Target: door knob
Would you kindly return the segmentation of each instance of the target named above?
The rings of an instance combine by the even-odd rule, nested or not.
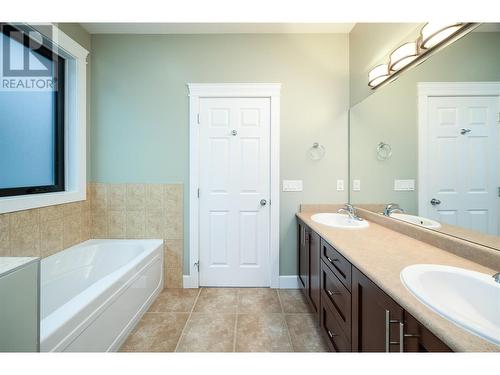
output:
[[[430,202],[431,204],[435,206],[436,205],[438,205],[442,202],[438,199],[434,198],[432,198]]]
[[[231,133],[231,135],[236,136],[237,134],[237,130],[232,130]]]
[[[260,202],[261,207],[262,206],[266,206],[267,202],[267,200],[265,199],[261,199]]]
[[[466,128],[462,128],[460,132],[462,134],[460,135],[464,135],[467,134],[471,132],[471,129]]]

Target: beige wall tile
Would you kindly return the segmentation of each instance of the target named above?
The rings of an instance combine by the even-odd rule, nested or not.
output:
[[[49,256],[63,249],[63,218],[56,218],[56,219],[45,221],[41,221],[40,226],[40,248],[41,256],[44,257]]]
[[[95,210],[105,209],[107,206],[107,200],[106,185],[101,183],[92,183],[90,188],[91,194],[91,206],[92,210],[97,209]]]
[[[92,210],[91,215],[91,238],[107,238],[107,210]]]
[[[117,184],[111,184],[107,186],[107,200],[108,206],[106,207],[110,210],[125,210],[126,185]]]
[[[167,268],[182,269],[183,261],[183,240],[165,240],[165,255],[164,253],[166,269]]]
[[[10,218],[10,229],[22,226],[33,226],[39,223],[39,219],[40,209],[33,209],[31,210],[27,210],[10,213],[8,215]]]
[[[10,234],[11,251],[11,255],[16,256],[40,256],[40,230],[39,223],[35,225],[30,225],[11,227]]]
[[[164,193],[165,205],[168,213],[177,213],[182,212],[183,202],[183,185],[179,184],[169,184],[164,186]]]
[[[165,237],[168,239],[182,239],[183,235],[183,229],[182,214],[169,212],[167,211],[165,219]]]
[[[128,184],[126,187],[126,207],[127,211],[130,210],[141,210],[145,209],[145,185],[141,184]]]
[[[145,236],[148,238],[157,238],[161,239],[165,237],[165,232],[164,217],[165,211],[161,209],[147,209],[146,212],[146,217]]]
[[[81,233],[82,219],[80,214],[77,214],[69,216],[63,218],[63,244],[64,248],[69,247],[81,242]]]
[[[83,207],[82,209],[82,222],[81,233],[82,241],[85,241],[91,238],[91,211],[89,210],[83,210]]]
[[[182,269],[165,269],[165,287],[168,288],[181,288],[183,287],[182,276]]]
[[[81,202],[75,202],[71,203],[65,204],[62,205],[63,217],[67,217],[77,215],[81,215],[81,211],[82,207]]]
[[[0,256],[9,256],[10,254],[10,244],[9,223],[9,219],[8,215],[4,214],[0,214]]]
[[[126,238],[126,215],[125,211],[119,211],[110,210],[108,213],[108,237],[113,238]]]
[[[145,238],[145,211],[141,210],[136,211],[126,211],[126,234],[127,238]]]
[[[156,209],[156,210],[165,208],[165,202],[164,198],[163,189],[164,185],[160,184],[148,184],[145,188],[145,205],[146,209]]]
[[[39,213],[40,217],[39,218],[41,223],[46,221],[58,219],[62,219],[63,215],[63,212],[62,205],[53,205],[55,206],[50,206],[44,207],[39,209]]]

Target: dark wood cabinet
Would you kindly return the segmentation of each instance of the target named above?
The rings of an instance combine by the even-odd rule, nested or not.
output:
[[[352,281],[352,349],[355,352],[396,352],[403,351],[403,343],[400,339],[403,321],[403,316],[404,310],[379,288],[375,283],[354,267],[353,266]]]
[[[404,352],[451,352],[452,350],[417,320],[412,315],[405,311],[404,314],[405,319],[404,336]]]
[[[321,239],[319,235],[314,232],[310,232],[310,241],[309,264],[310,275],[309,282],[309,298],[314,311],[318,314],[317,319],[319,319],[320,305],[320,296],[321,290],[320,281],[321,277],[320,256],[320,251]]]
[[[298,218],[298,278],[299,284],[317,317],[322,332],[325,336],[331,351],[340,352],[448,352],[452,350],[400,306],[370,279],[355,267],[336,249],[323,239]]]

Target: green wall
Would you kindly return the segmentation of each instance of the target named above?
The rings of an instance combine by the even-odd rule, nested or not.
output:
[[[350,118],[350,169],[351,179],[361,179],[362,191],[351,193],[351,202],[356,203],[380,203],[397,202],[410,213],[417,213],[417,192],[393,192],[394,179],[417,179],[418,175],[418,122],[417,82],[500,81],[500,33],[473,32],[440,51],[418,66],[404,73],[395,81],[379,89],[351,109]],[[381,162],[376,159],[376,146],[381,140],[392,145],[393,155],[390,160]]]
[[[304,179],[304,191],[300,193],[281,193],[280,275],[296,275],[296,236],[294,215],[301,203],[346,202],[348,191],[340,192],[335,191],[336,179],[347,179],[347,113],[349,105],[348,34],[207,34],[202,35],[92,35],[92,80],[91,181],[109,183],[184,183],[184,228],[185,248],[184,273],[188,273],[188,228],[189,140],[187,83],[220,82],[269,82],[282,84],[281,109],[281,179]],[[311,161],[306,152],[313,142],[321,142],[328,151],[322,161]]]

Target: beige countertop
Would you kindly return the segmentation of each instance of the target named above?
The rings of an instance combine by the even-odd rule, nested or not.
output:
[[[422,323],[453,350],[461,352],[500,352],[500,347],[481,338],[459,327],[437,314],[420,302],[405,288],[400,279],[400,272],[407,266],[414,264],[431,263],[459,267],[492,275],[497,272],[472,261],[458,256],[370,221],[370,226],[364,229],[350,230],[333,228],[313,222],[310,217],[314,212],[297,212],[297,217],[304,221],[308,226],[338,250],[357,268],[374,282],[400,305]]]

